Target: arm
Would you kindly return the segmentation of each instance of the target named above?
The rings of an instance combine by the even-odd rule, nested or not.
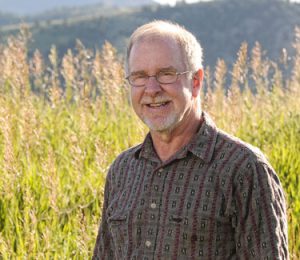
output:
[[[108,178],[107,178],[105,186],[104,196],[104,200],[102,212],[102,217],[101,222],[98,233],[96,242],[92,259],[95,260],[112,260],[115,258],[113,252],[113,246],[111,237],[107,221],[106,214],[107,209],[109,200],[109,182]]]
[[[234,200],[236,216],[235,230],[236,230],[235,236],[238,259],[289,259],[287,233],[286,205],[283,190],[279,180],[273,169],[266,163],[258,161],[249,162],[243,172],[236,175],[234,182],[236,188],[234,192]]]

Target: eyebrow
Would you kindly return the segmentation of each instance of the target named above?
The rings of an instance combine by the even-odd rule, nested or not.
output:
[[[168,67],[159,69],[159,71],[177,71],[177,69],[172,66],[170,66]]]
[[[130,75],[132,76],[133,75],[146,74],[146,72],[142,70],[138,70],[140,71],[134,71],[129,74]]]

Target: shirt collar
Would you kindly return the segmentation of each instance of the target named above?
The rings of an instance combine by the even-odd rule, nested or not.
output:
[[[216,127],[214,123],[207,113],[203,112],[202,115],[202,122],[200,128],[191,141],[172,157],[172,159],[180,159],[186,157],[188,151],[192,153],[207,163],[211,161],[215,147],[216,142],[217,138],[217,131]],[[150,160],[159,162],[160,161],[154,149],[150,133],[148,133],[144,140],[144,141],[137,151],[135,153],[136,158],[140,158],[142,157]]]
[[[207,163],[211,161],[215,147],[215,146],[217,139],[217,131],[215,123],[213,121],[208,114],[204,112],[202,115],[203,121],[203,122],[199,130],[188,145],[188,150],[200,158],[205,162]]]

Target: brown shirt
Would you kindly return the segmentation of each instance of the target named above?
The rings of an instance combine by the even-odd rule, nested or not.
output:
[[[286,207],[284,195],[280,182],[276,174],[259,150],[217,129],[206,113],[203,113],[204,121],[192,141],[166,162],[161,162],[156,154],[149,133],[143,143],[124,152],[116,159],[110,168],[107,178],[102,219],[94,251],[93,259],[135,259],[139,260],[180,259],[289,259],[288,253]]]

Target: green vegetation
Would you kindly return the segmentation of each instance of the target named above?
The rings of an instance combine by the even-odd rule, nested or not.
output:
[[[100,218],[105,177],[108,167],[117,154],[128,147],[142,141],[146,129],[141,125],[130,108],[128,97],[128,87],[124,79],[122,60],[118,56],[116,50],[108,43],[104,44],[101,50],[92,51],[77,41],[76,52],[68,51],[59,61],[55,47],[51,49],[48,66],[38,50],[30,59],[27,52],[27,34],[25,31],[16,37],[11,37],[6,44],[0,46],[0,131],[0,259],[87,259],[91,257]],[[288,202],[290,250],[292,259],[300,259],[299,223],[300,215],[300,156],[300,31],[297,29],[294,44],[295,55],[289,59],[285,55],[280,63],[274,63],[265,57],[261,48],[258,44],[248,53],[248,46],[243,43],[231,71],[227,71],[225,62],[219,59],[214,70],[206,69],[205,91],[203,93],[203,106],[212,116],[220,127],[261,148],[265,153],[278,173],[285,189]]]

